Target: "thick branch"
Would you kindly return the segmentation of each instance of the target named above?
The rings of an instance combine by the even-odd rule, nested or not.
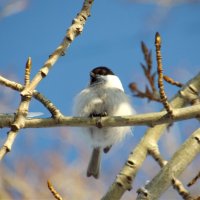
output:
[[[110,187],[108,191],[102,199],[105,200],[119,200],[123,195],[126,190],[130,190],[132,186],[132,183],[137,173],[145,159],[148,153],[149,145],[156,144],[162,135],[163,131],[167,128],[169,124],[167,122],[166,124],[158,125],[152,128],[149,128],[140,142],[130,154],[128,159],[124,166],[117,177],[114,182]],[[182,90],[172,99],[170,103],[173,107],[174,108],[179,108],[184,106],[189,102],[187,101],[192,99],[184,98],[189,96],[192,98],[198,98],[196,97],[198,96],[190,95],[192,92],[190,88],[192,87],[196,91],[200,92],[200,72],[198,75],[188,82]],[[183,97],[181,93],[185,94],[184,95]]]
[[[200,139],[200,128],[194,132],[174,155],[170,161],[166,164],[158,174],[158,175],[154,177],[152,181],[148,183],[145,187],[145,191],[148,193],[144,195],[142,193],[140,194],[139,195],[137,199],[140,200],[153,200],[158,199],[161,195],[171,184],[173,177],[178,177],[184,170],[192,161],[198,154],[200,151],[200,144],[198,140]]]
[[[27,118],[25,122],[24,128],[40,128],[49,127],[68,126],[85,127],[92,126],[96,126],[97,123],[102,123],[100,124],[104,127],[125,126],[145,125],[149,126],[161,124],[170,123],[177,121],[200,117],[199,116],[200,110],[200,105],[196,105],[187,107],[184,108],[174,109],[174,116],[173,120],[169,115],[168,116],[166,111],[151,113],[143,114],[139,114],[131,116],[118,116],[97,118],[78,117],[74,117],[62,116],[58,119],[50,118],[43,119],[45,118],[33,118],[35,119]],[[7,127],[9,127],[12,123],[14,119],[14,115],[12,114],[0,114],[0,128]]]

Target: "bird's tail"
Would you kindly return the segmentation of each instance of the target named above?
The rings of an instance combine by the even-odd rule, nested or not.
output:
[[[98,179],[100,173],[101,157],[101,148],[99,147],[97,147],[93,149],[90,161],[88,167],[87,171],[87,175],[88,177],[92,176],[97,179]]]

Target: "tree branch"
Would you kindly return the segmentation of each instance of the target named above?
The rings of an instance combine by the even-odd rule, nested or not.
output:
[[[54,197],[55,199],[59,200],[63,200],[62,196],[59,194],[53,186],[51,182],[48,180],[47,183],[48,188]]]
[[[148,183],[145,187],[145,195],[142,193],[139,194],[137,199],[140,200],[146,200],[144,199],[153,200],[158,199],[161,195],[171,184],[173,177],[178,177],[184,170],[192,161],[198,154],[200,151],[200,144],[196,138],[200,139],[200,128],[199,128],[192,134],[180,148],[174,155],[170,161],[166,164],[158,174],[158,175],[153,178],[151,182]]]
[[[96,123],[101,123],[102,127],[131,126],[142,126],[140,125],[154,126],[160,124],[170,123],[183,120],[200,117],[199,116],[200,110],[200,105],[195,105],[193,106],[186,107],[184,108],[174,109],[174,117],[172,120],[168,114],[167,113],[166,111],[156,112],[155,113],[139,114],[131,116],[118,116],[100,117],[102,118],[96,117],[92,118],[84,117],[78,117],[62,116],[61,115],[59,119],[49,118],[26,118],[24,128],[39,128],[52,127],[67,126],[86,127],[91,126],[95,126],[98,124]],[[0,114],[0,128],[6,127],[10,127],[14,120],[14,115],[12,114]]]
[[[200,177],[200,170],[198,173],[187,185],[189,187],[195,184],[196,182]],[[200,143],[200,140],[199,141]]]
[[[72,42],[76,37],[82,33],[84,25],[85,25],[87,19],[90,15],[90,11],[92,4],[94,0],[85,0],[84,2],[81,10],[77,15],[72,22],[72,24],[67,31],[65,36],[62,42],[61,43],[54,52],[50,55],[48,60],[46,61],[44,65],[35,76],[32,81],[28,86],[28,87],[23,90],[21,94],[24,95],[28,94],[30,95],[37,86],[42,79],[47,76],[48,72],[60,57],[61,56],[65,55],[66,50],[67,50]]]
[[[157,63],[158,82],[159,93],[160,95],[161,102],[162,102],[164,107],[167,111],[169,115],[173,118],[173,110],[171,106],[168,101],[164,88],[163,79],[163,71],[162,64],[161,47],[161,38],[158,32],[157,31],[155,38],[156,53]]]
[[[36,90],[34,90],[33,93],[33,97],[40,102],[47,108],[54,118],[58,118],[62,115],[58,108],[48,99],[43,95]],[[19,91],[21,92],[24,88],[24,86],[20,84],[13,81],[11,81],[1,76],[0,77],[0,84],[1,84],[10,88],[14,90]]]
[[[29,78],[26,77],[29,76],[29,72],[25,71],[25,86],[21,93],[21,101],[17,110],[16,115],[14,121],[11,125],[11,129],[8,134],[7,138],[3,146],[0,150],[0,160],[10,151],[17,135],[18,131],[22,128],[24,128],[25,123],[25,119],[27,115],[29,107],[29,106],[33,93],[34,90],[43,78],[46,77],[49,71],[59,58],[61,56],[63,56],[73,40],[82,32],[84,26],[87,19],[90,15],[90,11],[93,1],[94,0],[85,0],[83,4],[83,6],[81,10],[77,15],[77,17],[73,20],[72,24],[67,31],[67,32],[63,40],[57,49],[50,55],[48,60],[46,61],[44,65],[35,76],[31,82],[29,84]],[[30,68],[30,66],[27,67]]]
[[[191,195],[186,189],[182,183],[176,178],[172,176],[172,178],[171,182],[174,189],[177,190],[177,191],[181,197],[185,200],[194,200],[194,199]]]
[[[25,87],[26,86],[30,84],[30,76],[32,65],[32,61],[30,57],[29,57],[26,63],[25,71],[24,82]]]
[[[167,161],[162,158],[159,148],[157,144],[152,145],[154,146],[149,147],[148,151],[149,155],[151,155],[154,159],[159,165],[161,168],[167,164]]]
[[[132,183],[137,173],[145,159],[148,153],[149,146],[153,146],[151,145],[156,144],[162,135],[163,131],[167,128],[169,124],[167,122],[166,124],[158,125],[152,128],[149,128],[146,132],[144,136],[136,147],[132,151],[129,156],[128,159],[116,178],[112,185],[111,185],[109,189],[102,199],[103,200],[119,200],[123,195],[126,190],[130,190],[132,187]],[[200,73],[196,76],[185,85],[180,91],[170,102],[173,108],[180,108],[184,106],[189,103],[192,99],[198,99],[197,95],[194,95],[193,90],[198,91],[199,93],[200,89]],[[183,93],[184,95],[181,94]],[[190,98],[185,98],[188,97]]]

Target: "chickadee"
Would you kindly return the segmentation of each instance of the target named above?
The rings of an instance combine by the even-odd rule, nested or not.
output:
[[[109,68],[101,66],[93,69],[90,73],[90,82],[89,86],[84,89],[77,95],[75,99],[74,110],[74,115],[82,117],[92,117],[115,116],[120,116],[131,115],[135,113],[134,109],[132,107],[128,97],[124,92],[122,84],[120,80]],[[93,176],[97,179],[99,177],[100,165],[102,149],[106,153],[108,152],[114,143],[121,141],[128,132],[130,132],[130,127],[126,126],[124,127],[104,127],[100,128],[96,127],[89,127],[81,129],[83,133],[88,139],[93,148],[93,150],[87,171],[87,177]]]

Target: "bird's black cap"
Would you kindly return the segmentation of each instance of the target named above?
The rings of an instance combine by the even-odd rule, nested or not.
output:
[[[106,75],[104,76],[109,75],[114,75],[114,74],[111,69],[108,68],[104,66],[100,66],[95,68],[90,72],[90,79],[91,77],[90,83],[91,85],[96,82],[98,81],[98,75]]]

